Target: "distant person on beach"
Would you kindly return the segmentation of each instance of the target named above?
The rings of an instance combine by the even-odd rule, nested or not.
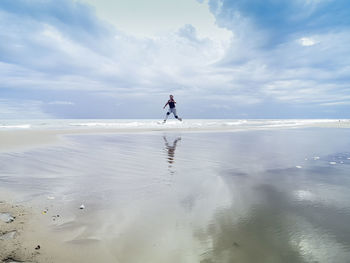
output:
[[[170,95],[170,98],[164,106],[163,108],[164,110],[166,106],[169,105],[169,108],[167,112],[164,120],[163,123],[165,123],[168,117],[172,112],[175,117],[175,118],[181,121],[183,120],[179,117],[178,116],[176,112],[176,108],[175,106],[176,102],[173,97],[173,95]]]

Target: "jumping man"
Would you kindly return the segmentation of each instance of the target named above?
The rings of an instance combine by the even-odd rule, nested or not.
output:
[[[168,117],[172,112],[176,119],[180,120],[178,121],[182,121],[182,119],[181,118],[177,116],[175,104],[176,104],[176,102],[173,97],[173,95],[170,95],[170,98],[164,106],[163,109],[168,105],[169,105],[169,107],[168,112],[167,112],[164,120],[163,123],[165,123]]]

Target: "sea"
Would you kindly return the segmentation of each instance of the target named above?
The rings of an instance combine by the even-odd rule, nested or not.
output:
[[[318,126],[327,125],[337,125],[340,123],[350,123],[350,120],[326,119],[191,119],[180,122],[176,120],[169,120],[163,125],[163,120],[147,119],[138,120],[134,119],[42,119],[24,120],[18,119],[0,120],[0,130],[20,130],[57,129],[61,130],[68,129],[93,129],[97,128],[102,129],[133,129],[137,130],[170,129],[185,129],[189,130],[194,129],[198,130],[203,129],[214,129],[218,130],[223,129],[238,129],[242,130],[257,129],[289,128],[298,127]]]

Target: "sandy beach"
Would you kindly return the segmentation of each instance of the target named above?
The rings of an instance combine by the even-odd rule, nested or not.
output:
[[[327,127],[257,128],[243,130],[239,127],[231,130],[195,130],[174,128],[160,130],[148,129],[85,129],[1,131],[0,178],[0,261],[9,262],[168,262],[345,262],[350,255],[350,235],[347,224],[350,219],[350,182],[348,176],[350,161],[348,130],[339,128],[335,122]]]
[[[22,207],[17,205],[11,205],[4,202],[0,201],[0,259],[4,262],[15,262],[34,261],[38,253],[35,249],[36,248],[31,246],[32,244],[25,242],[23,237],[25,232],[31,231],[28,225],[29,219],[32,215]]]

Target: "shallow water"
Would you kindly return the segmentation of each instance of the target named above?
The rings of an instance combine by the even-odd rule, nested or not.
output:
[[[164,262],[347,262],[350,257],[350,172],[350,140],[348,129],[314,129],[305,129],[262,131],[250,131],[230,133],[160,133],[70,136],[65,145],[23,152],[0,153],[0,189],[7,189],[16,193],[18,200],[44,208],[48,206],[48,216],[60,214],[50,225],[51,235],[46,241],[58,240],[50,252],[57,261],[66,260],[73,262]],[[78,209],[82,203],[86,209]]]

